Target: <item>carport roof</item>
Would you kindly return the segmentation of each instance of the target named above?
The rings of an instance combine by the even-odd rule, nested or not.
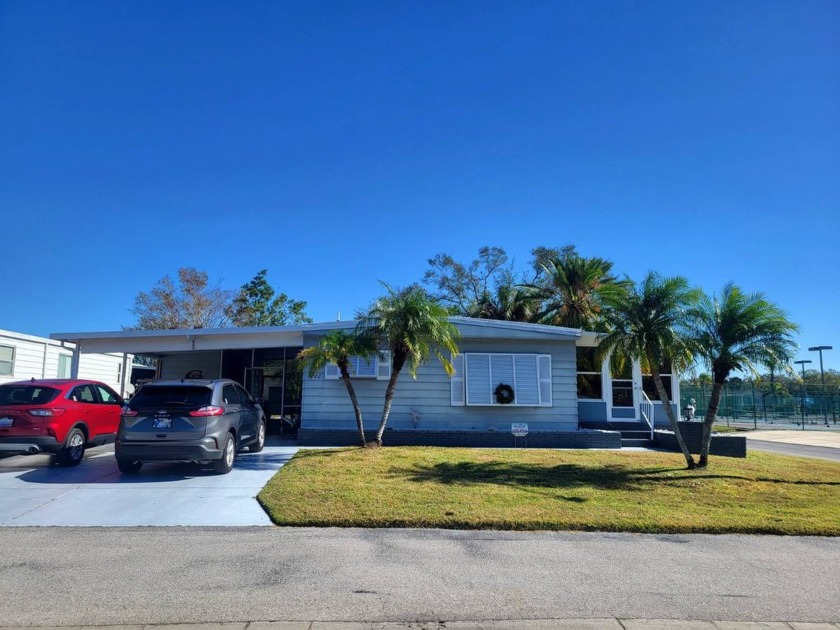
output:
[[[130,330],[99,332],[52,333],[51,339],[79,344],[83,352],[123,352],[137,354],[147,354],[201,350],[242,349],[294,346],[302,346],[305,334],[319,335],[334,329],[353,329],[357,324],[356,320],[287,326],[201,329],[153,330]],[[451,316],[450,321],[458,328],[463,338],[469,339],[578,340],[581,336],[581,330],[545,325]]]

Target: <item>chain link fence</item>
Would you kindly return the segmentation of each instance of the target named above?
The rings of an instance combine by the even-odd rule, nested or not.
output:
[[[749,423],[756,427],[763,425],[795,425],[801,428],[827,425],[840,429],[840,390],[837,386],[807,385],[798,385],[790,391],[778,389],[774,391],[763,385],[744,382],[726,384],[723,389],[717,415],[718,423],[735,423],[741,425]],[[680,386],[682,416],[687,416],[687,406],[693,403],[695,407],[695,418],[699,420],[706,415],[713,385],[698,385],[683,381]]]

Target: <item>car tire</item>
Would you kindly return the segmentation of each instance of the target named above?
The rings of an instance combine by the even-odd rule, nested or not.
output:
[[[124,474],[137,474],[140,470],[142,466],[142,461],[121,459],[117,459],[117,465],[120,472]]]
[[[249,446],[249,452],[253,453],[257,453],[262,451],[264,447],[265,443],[266,435],[266,425],[265,420],[261,420],[258,427],[257,436],[257,440]]]
[[[73,428],[67,435],[64,446],[57,452],[57,461],[60,466],[69,467],[76,466],[81,463],[84,457],[85,447],[86,442],[84,434],[79,428]]]
[[[221,458],[212,461],[214,471],[218,474],[228,474],[232,469],[235,458],[236,448],[234,435],[232,433],[228,433],[223,446]]]

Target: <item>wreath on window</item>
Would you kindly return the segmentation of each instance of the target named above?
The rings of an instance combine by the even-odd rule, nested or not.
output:
[[[501,383],[495,388],[494,393],[496,402],[503,405],[510,404],[514,401],[514,391],[511,385]]]

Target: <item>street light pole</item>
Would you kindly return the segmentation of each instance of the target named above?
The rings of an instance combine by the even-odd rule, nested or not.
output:
[[[794,361],[795,364],[801,365],[802,377],[802,406],[801,410],[802,418],[802,430],[805,430],[805,421],[806,409],[807,391],[805,381],[805,365],[813,362],[810,360],[800,360],[798,361]]]
[[[809,351],[818,351],[820,359],[820,369],[822,389],[822,403],[824,414],[825,425],[829,427],[828,416],[828,410],[825,404],[826,392],[824,375],[823,364],[823,350],[832,350],[833,346],[816,346],[808,348]]]

